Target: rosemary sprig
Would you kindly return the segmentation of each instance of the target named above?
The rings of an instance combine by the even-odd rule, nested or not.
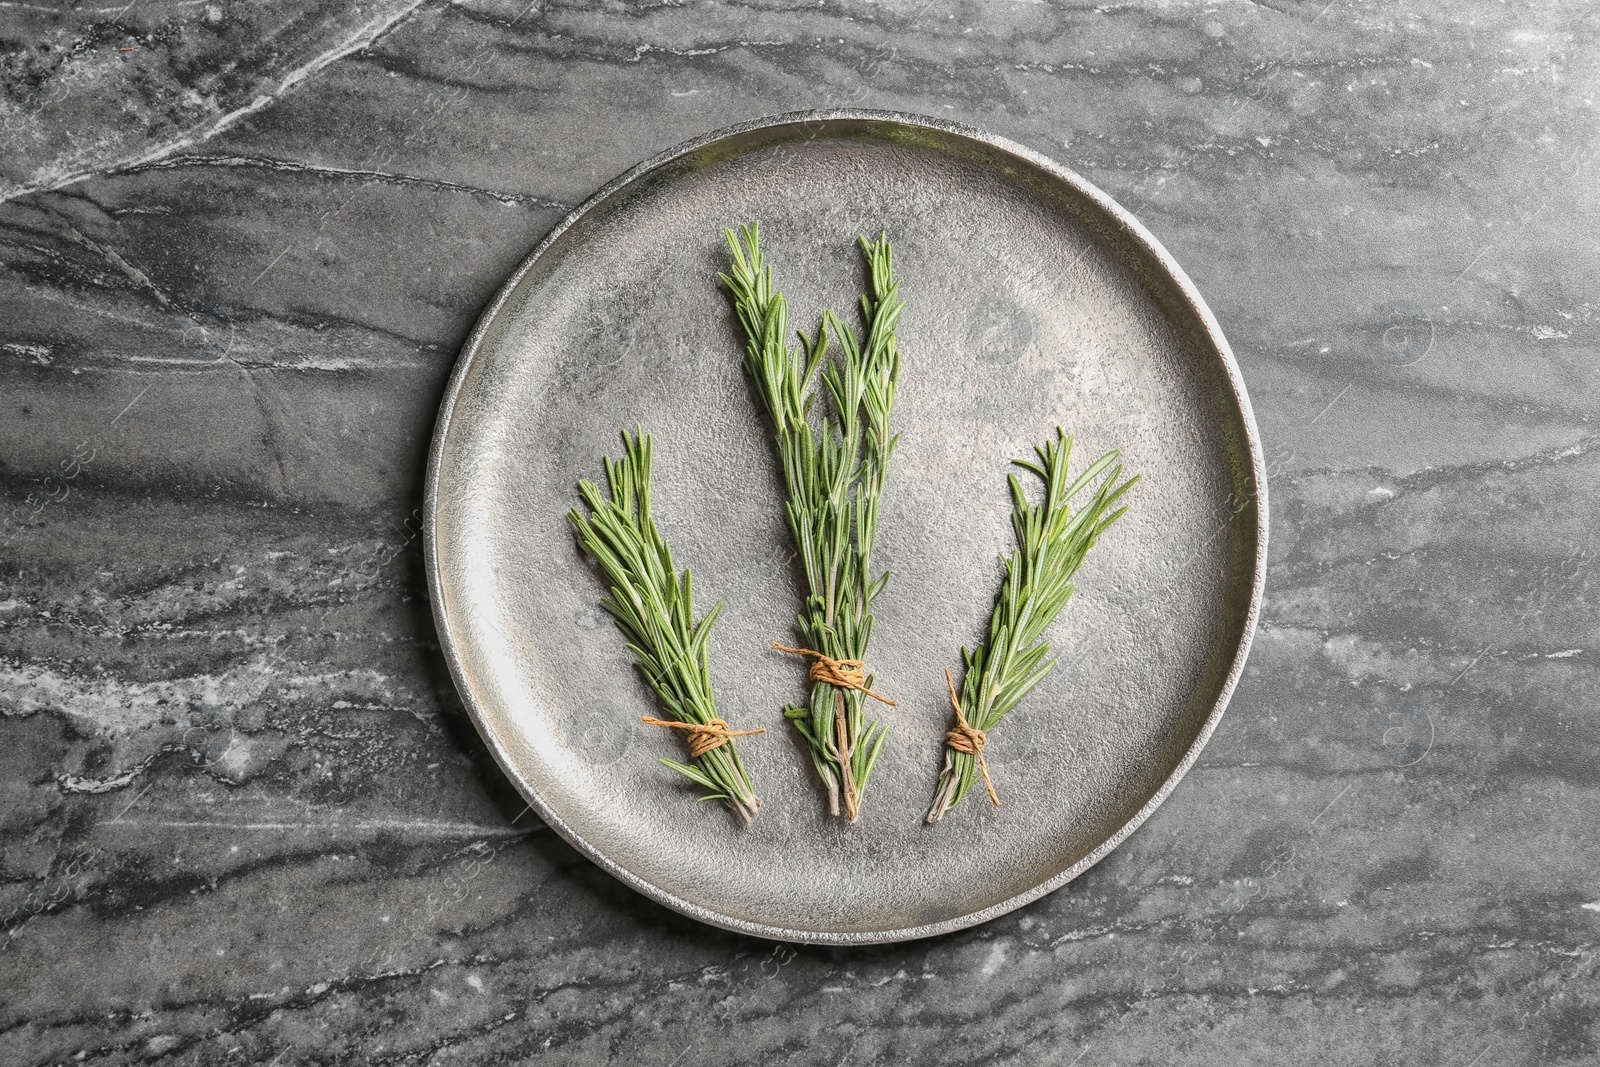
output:
[[[579,481],[579,490],[590,516],[573,509],[567,514],[585,551],[603,568],[612,586],[602,603],[628,642],[640,672],[674,721],[687,725],[692,751],[709,746],[686,764],[664,758],[660,761],[709,791],[702,799],[723,801],[748,827],[761,805],[727,727],[717,715],[709,669],[708,637],[722,607],[719,602],[695,623],[690,571],[676,572],[670,550],[652,518],[650,487],[653,441],[639,430],[631,436],[623,431],[624,454],[621,460],[603,459],[610,500],[590,480]]]
[[[865,340],[830,310],[814,339],[797,330],[798,348],[791,346],[787,301],[774,285],[760,248],[758,223],[725,232],[731,255],[731,272],[719,276],[730,292],[747,340],[745,365],[771,421],[786,490],[786,514],[806,577],[807,597],[797,625],[807,645],[828,660],[860,669],[873,631],[872,605],[888,583],[889,573],[871,576],[881,492],[898,437],[890,432],[890,419],[901,362],[894,332],[902,310],[888,237],[858,240],[869,269],[870,291],[859,300]],[[857,819],[863,794],[887,733],[881,721],[865,719],[863,688],[833,685],[815,675],[807,706],[786,705],[783,713],[804,739],[827,793],[830,813]],[[814,425],[811,413],[819,377],[831,404]],[[828,358],[830,335],[839,349],[838,358]],[[870,689],[872,677],[861,675],[863,687]]]
[[[1128,509],[1110,509],[1138,479],[1137,475],[1124,481],[1116,450],[1101,457],[1069,484],[1068,463],[1073,441],[1058,428],[1054,439],[1035,449],[1037,461],[1017,460],[1013,463],[1037,475],[1045,485],[1041,505],[1030,503],[1016,474],[1008,476],[1013,502],[1012,524],[1019,547],[1004,562],[1006,576],[992,611],[987,639],[975,650],[962,649],[965,671],[957,713],[958,725],[948,734],[943,767],[927,823],[934,824],[967,795],[980,771],[998,807],[982,754],[987,733],[1057,665],[1044,634],[1074,592],[1073,576],[1100,535]],[[1072,498],[1104,473],[1089,502],[1074,514],[1069,507]]]

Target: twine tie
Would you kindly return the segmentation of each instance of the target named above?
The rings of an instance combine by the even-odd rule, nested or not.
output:
[[[788,653],[813,658],[808,673],[809,680],[824,682],[838,688],[857,690],[867,696],[891,706],[897,706],[897,702],[868,688],[863,669],[863,661],[856,659],[835,659],[814,649],[791,647],[775,641],[770,645],[773,649]]]
[[[995,807],[1000,807],[1000,802],[991,780],[984,755],[987,738],[985,731],[973,727],[969,724],[957,695],[950,669],[945,669],[951,704],[957,718],[957,725],[946,733],[946,744],[952,750],[973,755],[976,759],[983,776],[988,793]]]
[[[696,759],[729,743],[733,737],[765,733],[765,728],[735,731],[730,729],[728,723],[719,717],[703,723],[661,719],[644,715],[641,720],[645,724],[686,731],[690,757]]]

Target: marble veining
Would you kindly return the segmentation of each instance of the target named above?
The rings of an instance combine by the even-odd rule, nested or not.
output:
[[[580,4],[544,0],[48,3],[0,1],[0,1049],[4,1063],[1097,1064],[1581,1064],[1600,1060],[1600,778],[1597,478],[1596,130],[1600,29],[1587,5],[1293,0],[1145,3]],[[947,938],[861,951],[790,947],[717,932],[647,903],[571,852],[521,807],[464,719],[435,644],[416,544],[421,463],[453,356],[494,287],[568,208],[639,159],[712,128],[765,114],[825,105],[897,108],[974,123],[1064,161],[1136,212],[1197,281],[1238,353],[1267,447],[1274,531],[1263,622],[1241,690],[1198,766],[1150,822],[1086,877],[1017,914]]]

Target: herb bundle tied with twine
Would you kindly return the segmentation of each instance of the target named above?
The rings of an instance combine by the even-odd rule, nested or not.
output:
[[[1101,534],[1128,509],[1113,507],[1138,479],[1137,475],[1123,480],[1118,451],[1105,453],[1069,484],[1068,467],[1073,441],[1058,427],[1055,437],[1035,449],[1036,460],[1014,460],[1014,464],[1036,475],[1044,484],[1041,504],[1032,504],[1015,473],[1008,478],[1013,503],[1012,524],[1018,547],[1008,558],[1002,557],[1006,575],[993,607],[986,639],[975,650],[961,649],[965,672],[959,696],[950,670],[944,674],[956,723],[947,732],[944,763],[927,822],[933,825],[960,802],[980,776],[995,807],[1001,805],[984,754],[990,730],[1057,666],[1044,634],[1074,593],[1073,578]],[[1102,478],[1086,504],[1074,514],[1070,501],[1098,478]]]
[[[641,674],[671,719],[644,716],[642,722],[682,733],[689,749],[690,763],[664,758],[659,761],[707,790],[702,800],[722,801],[748,827],[761,807],[733,738],[763,732],[765,728],[735,731],[717,713],[710,676],[709,634],[723,606],[719,603],[695,621],[690,570],[676,571],[668,544],[658,530],[651,512],[652,439],[638,430],[634,435],[622,432],[624,454],[620,460],[603,459],[610,499],[592,481],[581,481],[578,488],[590,515],[573,508],[568,515],[582,547],[607,575],[612,587],[602,603],[625,638]]]
[[[788,305],[761,253],[757,223],[726,231],[732,267],[721,279],[728,289],[746,339],[745,367],[769,417],[786,491],[786,516],[805,575],[806,598],[796,623],[805,645],[796,647],[774,642],[773,648],[809,658],[810,699],[806,705],[787,705],[783,712],[805,742],[827,795],[830,814],[856,819],[870,775],[883,746],[887,727],[866,715],[866,701],[895,702],[874,691],[864,663],[874,624],[872,606],[890,577],[871,573],[881,494],[897,439],[889,427],[900,367],[895,331],[902,309],[887,236],[859,241],[868,268],[869,290],[859,301],[865,339],[828,309],[814,338],[797,329],[791,344]],[[829,402],[818,416],[812,411],[820,391]],[[840,353],[829,358],[830,337]]]

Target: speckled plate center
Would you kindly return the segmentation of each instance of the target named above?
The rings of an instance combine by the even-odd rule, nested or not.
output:
[[[918,937],[981,922],[1057,888],[1099,859],[1151,812],[1182,775],[1218,720],[1244,660],[1259,600],[1266,536],[1260,453],[1246,395],[1222,335],[1186,276],[1135,219],[1077,176],[1015,144],[944,122],[871,112],[794,115],[726,130],[651,160],[609,185],[555,229],[503,288],[465,347],[440,414],[428,478],[426,547],[436,619],[459,690],[505,771],[552,827],[608,871],[659,902],[719,926],[785,939],[849,944]],[[895,417],[902,438],[883,503],[878,561],[895,575],[879,602],[870,669],[900,707],[883,711],[893,728],[856,825],[829,817],[802,745],[783,722],[780,706],[805,695],[804,664],[769,650],[770,640],[792,641],[799,600],[769,433],[741,371],[742,339],[716,275],[726,264],[723,227],[760,219],[765,250],[800,327],[813,328],[824,305],[850,313],[863,280],[856,235],[889,233],[907,306],[900,329],[904,366]],[[993,734],[987,756],[1004,808],[975,793],[937,827],[924,826],[950,715],[941,671],[983,634],[1010,534],[1006,465],[1060,426],[1079,440],[1078,465],[1113,447],[1142,478],[1127,517],[1104,538],[1079,575],[1077,594],[1050,634],[1062,664]],[[656,761],[682,755],[682,737],[638,722],[653,706],[564,520],[580,477],[596,478],[621,429],[639,425],[656,437],[655,511],[680,563],[694,570],[700,610],[725,602],[711,652],[721,713],[739,727],[769,727],[741,746],[766,807],[749,831]]]

